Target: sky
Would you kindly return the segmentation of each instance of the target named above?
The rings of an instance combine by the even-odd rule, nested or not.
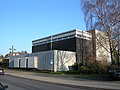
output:
[[[81,9],[81,0],[0,0],[0,55],[5,55],[9,53],[11,51],[8,49],[12,47],[12,44],[16,50],[17,51],[26,51],[29,53],[33,52],[32,51],[32,41],[38,39],[48,36],[53,35],[67,31],[75,29],[86,30],[86,25],[85,25],[83,13]]]

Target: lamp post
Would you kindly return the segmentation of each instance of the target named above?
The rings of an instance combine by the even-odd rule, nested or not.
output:
[[[83,38],[83,30],[82,32],[82,50],[81,48],[82,52],[82,65],[84,65],[83,58],[84,51],[83,40],[84,36]]]
[[[51,72],[54,71],[54,67],[52,55],[52,47],[53,49],[52,44],[52,36],[50,36],[50,52],[51,54],[50,59],[51,71]]]

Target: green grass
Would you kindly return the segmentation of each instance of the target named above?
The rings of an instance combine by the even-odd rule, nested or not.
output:
[[[42,73],[51,74],[64,75],[78,75],[86,77],[101,77],[101,75],[97,74],[92,74],[80,73],[80,71],[64,71],[52,72],[47,70],[43,70],[33,69],[12,69],[10,70],[15,70],[20,71],[29,72]]]
[[[77,75],[81,73],[78,71],[60,71],[56,72],[48,72],[51,74],[66,74]]]
[[[19,71],[29,72],[42,73],[55,74],[74,74],[72,75],[76,74],[80,74],[80,72],[78,71],[61,71],[53,72],[49,70],[44,70],[32,69],[21,69],[18,68],[14,69],[9,69],[12,70],[18,70],[16,71],[20,70]]]

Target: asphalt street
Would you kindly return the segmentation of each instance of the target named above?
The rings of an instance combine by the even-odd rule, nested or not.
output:
[[[4,85],[8,85],[8,89],[6,90],[87,90],[85,89],[75,87],[71,87],[57,84],[50,83],[39,81],[28,79],[21,78],[7,75],[0,75],[0,82]]]

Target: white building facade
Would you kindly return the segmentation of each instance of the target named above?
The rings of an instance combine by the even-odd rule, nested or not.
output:
[[[11,56],[9,60],[9,68],[35,68],[41,70],[51,70],[55,72],[58,71],[69,71],[69,66],[75,65],[73,64],[76,63],[76,54],[75,52],[65,51],[55,50],[51,50],[53,51],[46,51],[33,53],[29,54],[25,54],[16,56]]]

